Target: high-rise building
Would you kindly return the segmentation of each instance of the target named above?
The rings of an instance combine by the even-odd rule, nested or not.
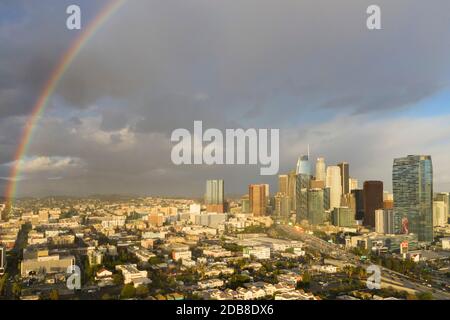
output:
[[[275,198],[275,215],[276,217],[286,221],[289,219],[290,213],[290,197],[285,194],[280,192],[275,195],[274,200]]]
[[[289,176],[287,175],[279,175],[278,180],[278,191],[283,194],[288,195],[289,185]]]
[[[404,233],[412,233],[418,235],[418,241],[427,242],[433,241],[433,173],[431,156],[425,155],[409,155],[405,157],[394,159],[393,168],[393,179],[394,211],[402,217],[404,228],[403,226]]]
[[[375,210],[379,209],[383,209],[383,181],[365,181],[363,186],[364,200],[364,215],[363,224],[370,227],[375,228]]]
[[[326,181],[326,164],[324,158],[317,158],[316,164],[315,179],[315,180],[320,181]]]
[[[308,219],[308,191],[310,187],[311,175],[303,174],[297,174],[296,189],[296,222],[299,223],[303,220]]]
[[[350,192],[349,181],[350,177],[349,176],[349,164],[346,162],[341,162],[343,163],[339,163],[338,166],[340,170],[341,182],[342,193],[344,194],[348,194]]]
[[[264,184],[265,188],[265,192],[266,200],[269,201],[270,193],[270,188],[269,184]]]
[[[332,214],[332,221],[333,225],[341,227],[349,227],[353,226],[357,223],[356,222],[354,218],[354,211],[351,209],[347,207],[337,207],[333,209]]]
[[[445,201],[433,201],[433,226],[445,226],[448,222],[448,217],[447,219],[448,211]]]
[[[362,189],[356,189],[351,191],[355,198],[355,213],[356,211],[355,219],[358,220],[363,220],[364,218],[364,193]]]
[[[382,209],[378,209],[376,210],[375,211],[375,231],[376,233],[385,234],[385,230],[386,224],[384,210]]]
[[[358,182],[358,180],[354,178],[349,178],[349,184],[350,192],[354,190],[355,190],[359,189]]]
[[[289,177],[288,196],[290,197],[291,205],[291,210],[295,211],[296,209],[296,184],[297,176],[295,170],[294,170],[289,173]]]
[[[327,168],[326,187],[330,188],[330,206],[331,210],[333,208],[340,207],[340,204],[342,192],[340,169],[338,166],[329,166]]]
[[[437,201],[442,201],[444,202],[447,209],[447,219],[449,219],[450,217],[450,193],[446,192],[435,193],[434,200]]]
[[[311,189],[315,189],[316,188],[321,189],[325,188],[325,181],[317,180],[311,180]]]
[[[313,175],[311,165],[309,159],[309,153],[308,155],[304,155],[299,158],[297,164],[296,170],[296,174],[303,174],[311,176]]]
[[[218,179],[216,180],[207,180],[206,185],[205,202],[208,212],[212,212],[223,213],[224,211],[224,180]]]
[[[241,199],[241,212],[244,213],[250,213],[250,204],[249,195],[244,195]]]
[[[249,185],[249,193],[250,207],[250,211],[256,216],[265,216],[266,214],[267,199],[266,194],[266,185],[264,184],[251,184],[253,185]]]
[[[327,210],[325,211],[330,210],[330,189],[329,187],[325,187],[324,189],[323,187],[324,203],[324,209]]]
[[[308,189],[308,222],[313,225],[323,224],[326,218],[325,214],[324,203],[324,193],[323,189],[315,188],[317,189]]]
[[[356,198],[354,193],[351,193],[347,194],[343,194],[341,200],[341,206],[343,207],[347,207],[353,210],[354,214],[354,218],[356,219]]]
[[[0,275],[3,275],[5,273],[6,265],[6,258],[5,249],[1,244],[0,246]]]

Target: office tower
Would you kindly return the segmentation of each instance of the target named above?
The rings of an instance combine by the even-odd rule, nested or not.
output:
[[[390,193],[386,191],[384,191],[383,196],[383,208],[386,209],[393,209],[393,194]]]
[[[381,234],[385,234],[385,219],[384,210],[382,209],[379,209],[375,210],[375,232]]]
[[[308,210],[308,190],[310,187],[311,175],[303,174],[297,174],[296,189],[296,222],[299,223],[303,220],[307,219],[308,215],[307,216]]]
[[[265,216],[266,214],[267,199],[266,196],[266,185],[264,184],[251,184],[253,185],[249,185],[249,193],[250,207],[250,211],[256,216]]]
[[[354,218],[354,214],[353,210],[347,207],[337,207],[333,209],[332,214],[332,221],[333,225],[341,227],[349,227],[353,226],[357,223],[356,222]]]
[[[289,219],[290,215],[290,197],[285,194],[280,192],[275,195],[274,200],[275,198],[275,216],[280,219],[287,221]]]
[[[325,183],[326,177],[326,164],[324,158],[317,158],[316,165],[315,180],[320,181],[324,181]]]
[[[450,193],[446,192],[435,193],[434,200],[437,201],[442,201],[444,202],[447,209],[447,219],[450,218]]]
[[[0,275],[3,275],[5,273],[6,267],[6,252],[5,254],[6,249],[1,244],[0,247]]]
[[[340,172],[340,168],[337,166],[328,166],[327,169],[326,183],[326,187],[330,188],[330,209],[335,208],[340,206],[340,202],[342,193],[341,179]]]
[[[269,201],[270,193],[269,189],[270,190],[269,184],[264,184],[265,188],[265,194],[267,201]]]
[[[375,212],[375,232],[382,234],[395,234],[399,233],[401,225],[401,220],[396,217],[392,209],[376,209]]]
[[[349,164],[346,162],[341,162],[343,163],[339,163],[338,166],[340,170],[341,182],[342,194],[347,194],[350,192],[349,183]]]
[[[356,189],[351,191],[355,198],[355,213],[356,211],[355,219],[358,220],[363,220],[364,216],[364,194],[362,189]]]
[[[341,206],[350,208],[354,213],[354,217],[356,220],[356,199],[354,193],[348,193],[350,194],[346,194],[342,195],[341,200]]]
[[[311,165],[309,159],[309,155],[304,155],[299,158],[297,163],[296,174],[303,174],[307,175],[312,176],[313,173],[312,172]]]
[[[445,226],[448,222],[448,217],[447,219],[448,212],[445,201],[433,201],[433,226]]]
[[[412,233],[418,235],[418,241],[429,242],[433,241],[433,173],[431,156],[423,155],[409,155],[405,157],[394,159],[393,168],[393,179],[394,211],[402,216],[403,231],[407,233]]]
[[[393,201],[393,194],[388,192],[389,191],[384,191],[383,194],[383,201]]]
[[[313,225],[323,224],[326,218],[325,216],[324,201],[324,193],[323,189],[308,189],[308,222]]]
[[[291,210],[295,211],[296,209],[296,184],[297,176],[295,170],[294,170],[289,173],[289,177],[288,196],[290,197],[291,205]]]
[[[363,224],[370,227],[375,228],[375,210],[383,208],[383,181],[365,181],[363,185],[364,201],[364,215]]]
[[[325,187],[324,189],[323,187],[324,203],[324,209],[326,210],[330,210],[330,189],[329,187]]]
[[[350,193],[352,190],[356,190],[359,189],[358,184],[358,180],[354,178],[349,178],[349,183]]]
[[[321,189],[325,188],[325,181],[319,180],[311,180],[311,189],[315,189],[316,188]]]
[[[205,202],[208,212],[212,212],[223,213],[224,211],[224,180],[207,180],[206,185]]]
[[[241,199],[241,212],[244,213],[250,213],[250,204],[249,195],[244,195]]]
[[[287,175],[279,175],[278,180],[278,191],[283,194],[288,195],[289,185],[289,176]]]

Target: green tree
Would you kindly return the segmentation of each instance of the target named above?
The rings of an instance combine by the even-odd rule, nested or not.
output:
[[[306,271],[302,276],[302,280],[297,283],[297,288],[300,289],[304,289],[309,288],[311,280],[311,276],[309,272]]]
[[[55,289],[51,290],[51,291],[49,295],[49,299],[52,300],[59,300],[59,294],[58,290]]]
[[[141,298],[147,297],[149,293],[149,290],[147,286],[142,284],[136,288],[136,296],[140,297]]]
[[[121,299],[130,299],[135,297],[136,295],[136,290],[133,284],[131,283],[124,285],[123,289],[122,287],[121,293],[120,295]]]
[[[12,286],[12,292],[15,298],[19,298],[21,294],[22,288],[20,284],[21,283],[15,282],[14,282]]]
[[[124,278],[122,274],[120,273],[118,273],[113,275],[113,282],[115,285],[119,285],[123,284]]]
[[[108,293],[106,293],[102,295],[101,299],[104,300],[113,300],[113,297]]]
[[[417,299],[422,300],[433,300],[433,296],[431,292],[418,292],[420,293],[416,293],[416,295]]]

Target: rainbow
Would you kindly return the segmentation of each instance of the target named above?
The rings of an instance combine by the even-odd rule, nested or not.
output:
[[[104,7],[100,12],[89,24],[76,40],[75,40],[64,54],[46,83],[33,108],[25,124],[17,149],[16,149],[10,171],[8,182],[5,193],[5,198],[8,204],[14,199],[17,189],[17,183],[19,179],[21,167],[21,160],[26,154],[32,138],[34,130],[39,119],[43,113],[48,102],[62,77],[68,69],[76,57],[90,39],[102,25],[109,18],[125,3],[125,0],[112,0],[109,4]]]

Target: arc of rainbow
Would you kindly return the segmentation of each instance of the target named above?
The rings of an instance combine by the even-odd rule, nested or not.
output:
[[[15,152],[9,176],[9,180],[6,189],[5,196],[6,202],[10,204],[16,193],[18,179],[21,167],[21,160],[25,155],[29,146],[33,133],[35,127],[38,120],[44,111],[47,104],[62,77],[70,66],[76,57],[85,45],[101,26],[109,18],[124,4],[126,0],[112,0],[109,4],[104,7],[100,12],[89,24],[79,37],[75,40],[64,54],[46,83],[33,108],[26,122],[17,148]]]

